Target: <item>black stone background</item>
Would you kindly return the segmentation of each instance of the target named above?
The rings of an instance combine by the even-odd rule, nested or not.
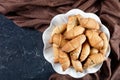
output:
[[[54,70],[52,68],[51,64],[46,61],[43,56],[43,46],[42,37],[42,33],[32,29],[21,28],[13,23],[11,20],[9,20],[2,15],[0,13],[0,80],[48,80],[48,79],[53,72],[54,74]]]

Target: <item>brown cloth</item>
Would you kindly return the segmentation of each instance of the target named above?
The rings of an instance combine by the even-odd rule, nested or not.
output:
[[[50,80],[120,80],[120,0],[0,0],[0,13],[4,14],[6,17],[12,20],[18,25],[21,27],[28,27],[38,29],[39,31],[43,31],[49,26],[50,22],[50,21],[54,16],[58,14],[67,12],[69,10],[74,8],[78,8],[83,10],[86,12],[91,12],[97,14],[101,19],[102,23],[106,25],[108,28],[110,32],[111,37],[110,40],[110,44],[112,49],[109,57],[103,64],[102,68],[97,72],[93,74],[89,74],[82,78],[77,79],[73,78],[68,75],[61,75],[56,73],[51,75],[49,79]]]

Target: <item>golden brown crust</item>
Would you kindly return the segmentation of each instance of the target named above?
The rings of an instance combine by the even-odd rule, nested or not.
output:
[[[77,36],[81,34],[85,31],[85,28],[84,28],[80,26],[77,26],[73,28],[64,34],[65,39],[72,39]]]
[[[54,57],[54,63],[58,63],[59,61],[59,50],[57,45],[55,44],[53,44],[53,51],[54,55],[53,53]]]
[[[50,40],[49,39],[49,43],[52,43],[52,39],[54,34],[61,34],[66,30],[67,26],[67,24],[63,24],[58,26],[57,26],[53,29]]]
[[[69,56],[67,55],[68,54],[59,49],[59,63],[61,64],[63,71],[64,71],[68,68],[70,67],[70,63]]]
[[[94,54],[89,56],[83,67],[85,68],[83,69],[86,69],[92,67],[101,63],[105,60],[105,57],[100,53],[96,54]]]
[[[101,49],[103,46],[103,41],[101,37],[100,37],[98,32],[94,30],[86,30],[86,33],[85,33],[88,39],[91,46],[97,49]]]
[[[62,48],[62,50],[66,52],[70,52],[74,50],[80,46],[82,43],[83,45],[83,43],[86,39],[85,35],[81,34],[83,35],[80,35],[77,37],[67,42]]]
[[[79,57],[82,47],[82,46],[81,44],[78,48],[71,52],[70,51],[70,56],[72,60],[77,60]]]
[[[83,18],[79,21],[81,22],[81,26],[89,29],[99,29],[100,28],[98,22],[91,18]]]
[[[103,40],[103,44],[104,43],[103,47],[100,51],[103,55],[107,55],[106,54],[108,47],[108,40],[106,35],[103,31],[100,35],[100,36]]]
[[[68,41],[62,38],[64,37],[60,34],[54,34],[52,38],[51,42],[59,46],[59,47],[63,47],[67,42]]]
[[[83,45],[82,50],[80,57],[80,61],[82,62],[87,58],[90,53],[90,47],[88,43],[86,41]]]
[[[77,72],[83,72],[82,63],[78,60],[71,60],[72,64],[72,65]]]
[[[75,25],[76,27],[78,23],[77,18],[75,15],[74,16],[70,16],[68,17],[67,30],[68,31],[75,27]]]

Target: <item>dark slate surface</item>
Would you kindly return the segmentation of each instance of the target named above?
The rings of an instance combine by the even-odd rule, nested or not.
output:
[[[42,35],[43,34],[39,32],[31,29],[24,29],[17,26],[11,21],[5,18],[4,16],[0,15],[0,80],[48,80],[49,76],[54,72],[50,64],[44,59],[42,50],[43,48]]]

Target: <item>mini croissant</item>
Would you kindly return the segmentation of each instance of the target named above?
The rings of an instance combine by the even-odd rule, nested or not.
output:
[[[59,52],[58,45],[54,44],[53,45],[53,49],[54,59],[54,63],[58,63],[59,61]]]
[[[85,31],[85,30],[86,29],[80,26],[77,26],[73,28],[64,34],[64,37],[67,39],[72,39],[77,36],[81,34]]]
[[[58,26],[57,26],[53,29],[50,40],[49,42],[52,43],[52,38],[54,34],[61,34],[66,30],[67,24],[63,24]]]
[[[103,40],[104,46],[103,44],[103,48],[99,51],[104,55],[105,55],[107,51],[108,47],[108,40],[106,35],[104,35],[106,34],[102,32],[100,35],[100,36]]]
[[[64,72],[70,65],[70,60],[68,55],[66,55],[68,54],[59,49],[59,62],[61,65]]]
[[[74,68],[77,72],[83,72],[82,63],[78,60],[71,60],[72,64]]]
[[[103,46],[103,41],[101,37],[100,37],[98,32],[94,30],[86,30],[86,33],[85,33],[91,46],[97,49],[101,49]]]
[[[90,55],[83,66],[84,69],[86,69],[97,65],[101,63],[105,60],[105,57],[100,53],[96,54]]]
[[[77,60],[79,57],[82,47],[82,46],[81,44],[78,48],[71,52],[70,51],[70,56],[72,60]]]
[[[100,28],[98,22],[91,18],[82,18],[81,20],[80,18],[80,22],[81,26],[89,29],[99,29]]]
[[[73,39],[67,42],[62,48],[62,50],[66,52],[70,52],[74,50],[80,46],[82,44],[83,44],[86,39],[86,36],[82,34]]]
[[[60,34],[54,34],[51,41],[53,42],[51,43],[53,43],[59,46],[59,47],[63,47],[67,42],[68,41],[62,38],[64,37]]]
[[[67,30],[68,31],[75,27],[76,25],[77,27],[78,22],[77,18],[74,14],[74,16],[70,16],[68,17]]]
[[[82,62],[87,58],[90,53],[90,47],[88,43],[86,41],[83,45],[82,50],[80,57],[80,61]]]

